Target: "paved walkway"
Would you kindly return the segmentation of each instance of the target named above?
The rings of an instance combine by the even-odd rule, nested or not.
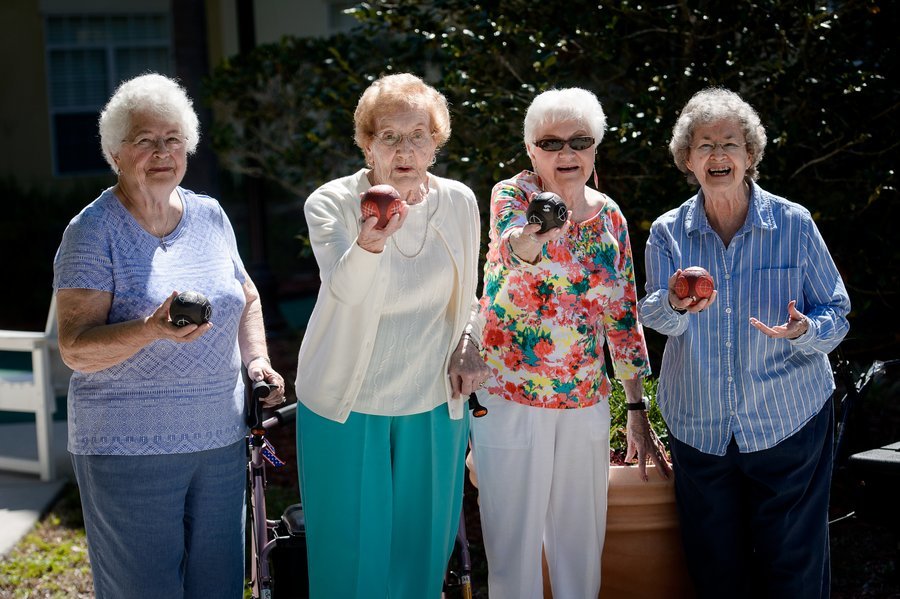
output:
[[[4,557],[33,527],[43,514],[49,509],[67,481],[74,479],[69,456],[65,449],[66,445],[66,421],[54,422],[54,451],[56,458],[57,480],[50,482],[42,482],[37,475],[31,475],[0,471],[0,560]],[[0,454],[13,457],[36,457],[34,424],[1,424],[0,429]]]

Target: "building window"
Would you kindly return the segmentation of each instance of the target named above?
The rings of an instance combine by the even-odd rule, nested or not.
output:
[[[109,169],[101,152],[97,123],[100,111],[118,84],[127,79],[145,72],[173,73],[169,14],[136,14],[130,15],[47,16],[46,22],[47,66],[54,175],[95,174]]]

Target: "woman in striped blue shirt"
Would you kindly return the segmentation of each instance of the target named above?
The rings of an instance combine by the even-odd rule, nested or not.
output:
[[[654,222],[646,248],[647,294],[639,304],[643,324],[667,336],[660,376],[658,402],[671,432],[677,498],[689,568],[700,597],[828,597],[830,580],[827,522],[831,461],[833,379],[827,356],[847,334],[850,303],[845,286],[808,209],[763,190],[755,182],[767,139],[756,110],[731,91],[710,88],[696,94],[685,106],[674,128],[670,147],[675,163],[691,183],[700,185],[698,193]],[[718,289],[709,299],[679,298],[673,290],[676,277],[688,266],[703,266],[712,276]]]

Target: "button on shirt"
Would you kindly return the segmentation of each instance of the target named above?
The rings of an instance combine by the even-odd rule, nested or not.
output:
[[[769,193],[751,182],[750,205],[746,221],[727,248],[707,220],[702,191],[679,207],[655,220],[646,246],[647,294],[640,302],[641,323],[667,336],[657,397],[664,417],[675,438],[707,454],[724,455],[733,434],[741,452],[759,451],[772,447],[794,433],[819,411],[835,388],[827,355],[847,335],[850,301],[843,282],[808,209]],[[710,271],[719,293],[715,302],[703,312],[679,314],[669,305],[667,282],[676,269],[699,265]],[[796,300],[796,308],[809,319],[809,331],[795,340],[771,339],[748,323],[751,316],[770,326],[786,323],[789,301]]]

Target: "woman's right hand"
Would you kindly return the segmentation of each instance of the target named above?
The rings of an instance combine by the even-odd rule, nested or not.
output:
[[[537,233],[541,229],[541,224],[529,224],[518,230],[511,233],[509,239],[510,246],[514,254],[520,259],[531,264],[535,264],[544,246],[548,243],[558,239],[567,233],[571,225],[571,210],[568,218],[561,227],[554,228],[542,233]]]
[[[194,341],[212,328],[212,324],[208,322],[201,325],[191,324],[179,327],[172,323],[169,314],[172,302],[180,292],[175,291],[149,316],[145,319],[145,323],[151,328],[151,339],[168,339],[175,342],[184,343]]]
[[[378,229],[374,226],[378,223],[378,217],[372,216],[362,222],[362,226],[357,238],[357,244],[363,249],[372,253],[380,253],[383,251],[388,238],[394,233],[401,228],[408,214],[409,208],[406,202],[401,202],[400,209],[398,213],[391,217],[386,226],[382,229]]]
[[[692,313],[700,313],[716,301],[717,293],[714,289],[710,297],[697,299],[690,296],[683,298],[679,298],[674,291],[676,280],[683,270],[678,268],[670,277],[667,282],[668,288],[668,300],[671,306],[678,310],[685,310]]]
[[[58,342],[60,353],[65,363],[74,370],[85,372],[93,372],[113,366],[129,358],[155,340],[168,339],[174,342],[183,343],[194,341],[212,328],[212,323],[176,327],[169,318],[169,309],[178,291],[173,293],[148,316],[111,324],[107,322],[112,305],[113,294],[102,290],[74,289],[61,289],[57,292]]]

